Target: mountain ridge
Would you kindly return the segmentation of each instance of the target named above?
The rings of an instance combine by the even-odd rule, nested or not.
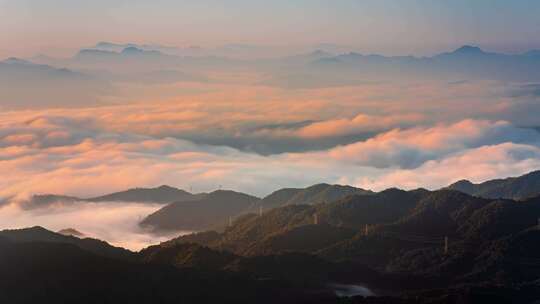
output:
[[[162,185],[152,188],[138,187],[94,197],[84,198],[72,196],[53,194],[36,194],[30,197],[30,199],[22,201],[22,206],[29,209],[43,207],[56,204],[72,204],[78,202],[129,202],[152,203],[167,204],[176,201],[191,200],[195,200],[205,196],[206,193],[193,194],[184,190],[166,185]]]
[[[208,228],[214,226],[224,226],[231,217],[235,217],[247,210],[254,207],[260,200],[260,198],[239,192],[228,190],[217,190],[207,194],[199,200],[173,202],[167,205],[143,219],[139,224],[143,227],[158,231],[191,230],[199,230]]]
[[[533,171],[520,176],[489,180],[476,184],[466,180],[460,180],[450,185],[446,188],[460,191],[472,195],[488,198],[492,198],[515,199],[520,200],[536,196],[540,194],[540,170],[536,171]]]

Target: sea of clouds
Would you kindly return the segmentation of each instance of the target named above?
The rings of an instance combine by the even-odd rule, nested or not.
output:
[[[4,206],[0,210],[0,229],[41,225],[52,230],[75,228],[90,236],[106,240],[116,245],[138,249],[173,236],[154,236],[141,231],[137,224],[140,219],[156,210],[155,205],[109,204],[79,204],[74,208],[24,211],[13,203],[32,195],[49,193],[91,197],[135,187],[152,187],[165,184],[197,192],[207,192],[221,187],[262,196],[284,187],[303,187],[322,182],[346,184],[373,190],[382,190],[389,187],[438,189],[463,178],[476,182],[496,178],[520,175],[540,168],[539,97],[534,86],[488,81],[446,83],[425,81],[420,83],[375,83],[346,86],[293,89],[241,83],[209,83],[183,82],[121,88],[120,99],[104,104],[79,104],[75,107],[7,109],[0,113],[0,200]]]
[[[0,196],[4,201],[33,194],[54,193],[88,197],[138,186],[154,186],[166,184],[198,192],[215,190],[219,186],[262,196],[282,187],[298,187],[320,182],[343,183],[378,190],[390,187],[437,189],[464,177],[476,181],[521,174],[540,167],[540,133],[534,128],[537,124],[537,97],[525,94],[509,94],[521,86],[484,82],[441,85],[436,83],[404,86],[384,84],[337,88],[290,90],[258,86],[177,84],[178,96],[125,104],[76,108],[11,110],[0,113],[0,170],[4,175],[0,182]],[[530,105],[525,112],[523,103]]]
[[[79,202],[74,204],[50,206],[42,208],[29,210],[23,209],[17,204],[4,205],[0,207],[0,229],[14,229],[41,226],[52,231],[58,231],[69,228],[74,229],[82,233],[84,237],[95,238],[106,241],[113,245],[137,251],[141,249],[189,232],[178,232],[156,235],[142,229],[138,224],[144,217],[162,207],[162,205],[150,204],[110,202],[91,203],[85,202]]]

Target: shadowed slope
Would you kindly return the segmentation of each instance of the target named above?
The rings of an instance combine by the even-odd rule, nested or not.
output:
[[[157,231],[162,230],[200,230],[215,226],[221,226],[226,224],[229,218],[240,214],[256,204],[260,199],[256,197],[241,193],[232,191],[218,190],[204,196],[202,199],[194,201],[182,201],[171,203],[145,218],[141,223],[142,226],[151,228]]]

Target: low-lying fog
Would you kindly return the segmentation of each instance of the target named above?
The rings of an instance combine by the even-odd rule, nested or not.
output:
[[[68,228],[72,228],[82,233],[87,237],[100,239],[108,242],[113,245],[135,250],[139,250],[150,245],[156,244],[182,234],[182,232],[156,235],[149,233],[138,226],[138,222],[148,215],[159,209],[163,205],[153,204],[106,202],[93,203],[82,202],[71,205],[54,206],[30,210],[21,209],[16,203],[0,207],[0,229],[12,229],[41,226],[52,231],[57,231]]]

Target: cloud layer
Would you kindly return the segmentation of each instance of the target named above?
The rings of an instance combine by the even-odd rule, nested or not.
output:
[[[540,133],[530,128],[519,128],[506,121],[467,119],[451,123],[410,127],[393,127],[387,120],[373,127],[385,130],[367,138],[316,151],[289,152],[266,155],[224,144],[218,145],[164,135],[146,133],[143,126],[162,122],[163,116],[156,118],[151,115],[123,113],[124,124],[116,118],[122,115],[113,112],[106,114],[107,109],[98,108],[76,113],[72,110],[47,114],[28,112],[5,114],[0,129],[0,171],[9,173],[0,181],[0,196],[4,199],[16,198],[38,193],[60,193],[81,196],[92,196],[136,186],[154,186],[165,184],[209,192],[221,185],[227,188],[263,195],[281,187],[304,186],[318,182],[349,183],[377,190],[394,186],[407,188],[420,187],[437,188],[462,178],[470,178],[475,181],[501,176],[520,174],[540,167]],[[286,136],[296,140],[302,140],[305,126],[300,126],[285,135],[281,132],[265,134],[271,140],[277,141]],[[128,132],[127,124],[141,123],[140,127]],[[215,123],[227,125],[227,119]],[[174,114],[172,120],[182,120]],[[100,118],[93,113],[103,113]]]
[[[539,102],[535,84],[516,84],[487,81],[462,81],[450,83],[431,81],[400,83],[368,83],[350,86],[291,89],[257,85],[264,76],[248,71],[235,71],[228,74],[209,73],[212,82],[124,83],[116,85],[116,95],[108,97],[102,106],[16,110],[0,112],[0,172],[9,172],[0,181],[0,199],[7,200],[37,193],[58,193],[82,196],[92,196],[136,186],[153,186],[167,184],[197,191],[210,191],[220,186],[263,196],[280,187],[305,186],[320,182],[353,184],[378,190],[389,186],[438,188],[461,178],[480,180],[523,173],[537,168],[539,133],[534,128],[540,125],[537,113]],[[452,168],[468,168],[463,173]]]

